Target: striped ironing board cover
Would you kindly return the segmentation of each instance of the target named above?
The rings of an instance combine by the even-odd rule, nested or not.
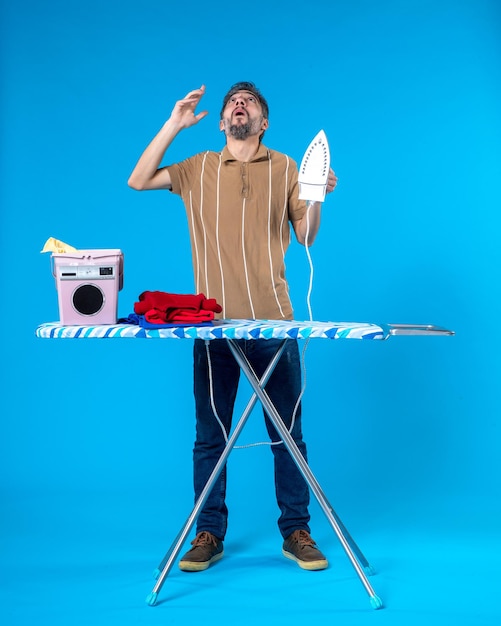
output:
[[[382,326],[371,323],[304,321],[249,320],[216,320],[210,325],[183,325],[150,329],[132,324],[65,326],[56,322],[41,324],[35,331],[36,336],[42,338],[120,338],[201,339],[205,340],[222,339],[302,339],[315,338],[338,339],[367,339],[374,340],[385,339],[386,334]]]

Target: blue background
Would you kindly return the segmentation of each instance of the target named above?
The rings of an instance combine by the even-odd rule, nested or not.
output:
[[[74,0],[1,2],[2,83],[1,286],[3,312],[1,451],[1,620],[3,624],[100,624],[221,623],[252,624],[265,619],[276,623],[405,624],[499,624],[501,613],[495,581],[500,550],[499,305],[501,162],[500,3],[495,0],[274,1],[237,4]],[[328,571],[311,575],[281,557],[269,450],[265,447],[235,451],[230,458],[229,502],[231,514],[224,561],[196,577],[172,570],[156,608],[145,607],[144,598],[153,586],[151,574],[191,510],[191,452],[194,430],[191,391],[191,345],[183,341],[43,341],[33,337],[37,324],[58,319],[57,298],[48,255],[38,254],[49,235],[81,248],[121,248],[125,255],[125,284],[119,299],[119,315],[128,315],[139,293],[147,288],[184,293],[193,291],[187,222],[180,199],[163,192],[139,194],[127,188],[126,180],[142,150],[167,118],[175,101],[204,82],[207,118],[175,139],[168,161],[224,144],[217,125],[222,95],[237,80],[255,80],[270,102],[270,124],[265,143],[300,160],[309,142],[321,127],[327,134],[340,185],[324,206],[322,229],[312,251],[315,273],[312,302],[315,319],[439,324],[456,330],[455,338],[392,338],[389,342],[311,341],[306,355],[307,383],[304,411],[311,466],[334,507],[379,573],[371,581],[387,608],[375,613],[320,509],[312,504],[313,534],[332,562]],[[292,245],[287,264],[297,319],[307,319],[308,266],[303,247]],[[264,439],[261,417],[254,416],[242,435],[243,443]],[[243,384],[237,403],[244,405],[248,391]]]

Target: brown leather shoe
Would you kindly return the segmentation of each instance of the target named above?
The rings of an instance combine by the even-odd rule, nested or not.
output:
[[[184,571],[191,572],[196,572],[205,570],[214,562],[222,558],[223,554],[223,542],[211,533],[206,531],[202,531],[196,535],[195,539],[191,543],[193,547],[183,556],[179,562],[179,568]]]
[[[321,570],[328,567],[328,562],[326,558],[318,548],[308,532],[304,530],[296,530],[286,538],[283,544],[282,552],[285,557],[295,561],[302,569],[309,570]]]

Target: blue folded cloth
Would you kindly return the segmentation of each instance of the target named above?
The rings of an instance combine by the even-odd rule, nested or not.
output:
[[[120,318],[117,323],[124,324],[131,324],[138,325],[143,328],[148,329],[173,328],[183,327],[198,326],[213,326],[213,321],[208,321],[197,323],[174,323],[154,324],[149,322],[145,319],[144,315],[140,315],[135,313],[130,313],[127,318]]]

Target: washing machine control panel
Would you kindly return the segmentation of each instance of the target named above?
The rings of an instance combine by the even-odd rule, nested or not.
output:
[[[95,265],[77,265],[73,266],[58,266],[58,275],[61,280],[94,280],[113,279],[116,275],[116,266],[112,265],[101,266]]]

